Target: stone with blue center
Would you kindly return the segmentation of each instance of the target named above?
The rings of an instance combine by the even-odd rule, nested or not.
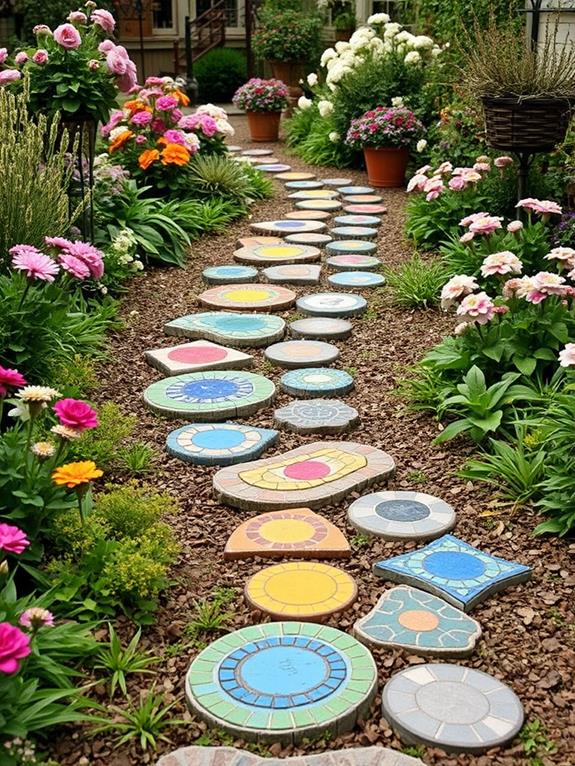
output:
[[[337,191],[344,195],[358,195],[371,194],[375,191],[372,187],[362,186],[345,185],[337,188]]]
[[[295,181],[290,181],[285,184],[286,189],[301,190],[319,189],[324,186],[323,182],[318,180],[297,180]]]
[[[343,287],[367,288],[380,286],[386,283],[383,275],[366,271],[357,271],[342,271],[328,276],[328,282],[336,286]]]
[[[330,232],[334,239],[341,240],[367,240],[371,241],[377,239],[378,232],[376,228],[364,226],[356,226],[348,225],[346,226],[337,226],[331,229]]]
[[[283,173],[291,170],[291,166],[286,164],[280,163],[275,163],[269,164],[263,163],[258,165],[258,170],[274,174],[279,173]]]
[[[205,312],[184,316],[167,323],[164,328],[165,334],[194,338],[201,338],[223,342],[231,346],[262,346],[282,338],[285,330],[285,321],[279,317],[256,313],[244,314],[233,312],[219,311],[215,312]]]
[[[166,447],[169,454],[186,462],[202,465],[215,465],[224,466],[256,459],[269,447],[277,441],[278,434],[276,430],[229,423],[215,424],[189,424],[170,433],[167,438]]]
[[[226,284],[257,281],[258,275],[258,269],[248,266],[239,266],[229,265],[225,266],[207,267],[202,273],[203,280],[210,284]]]
[[[338,394],[342,395],[352,390],[354,383],[352,376],[347,371],[331,368],[310,367],[302,369],[293,370],[283,375],[280,380],[280,386],[285,392],[295,396],[307,398],[321,397]]]
[[[381,217],[373,215],[363,214],[348,214],[344,215],[338,216],[333,219],[335,224],[339,226],[351,226],[374,227],[379,227],[382,223]]]

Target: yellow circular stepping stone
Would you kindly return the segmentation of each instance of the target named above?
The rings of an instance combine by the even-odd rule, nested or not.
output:
[[[295,619],[315,621],[321,621],[333,614],[345,610],[357,599],[357,587],[353,578],[345,572],[330,565],[304,562],[289,562],[268,567],[255,574],[245,585],[245,598],[251,606],[277,619]]]

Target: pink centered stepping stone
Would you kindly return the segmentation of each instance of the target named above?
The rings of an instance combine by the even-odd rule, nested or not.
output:
[[[191,372],[216,369],[238,369],[248,367],[253,364],[253,359],[250,355],[204,340],[199,340],[190,343],[164,348],[146,351],[144,355],[147,362],[152,366],[158,369],[163,373],[170,376]]]
[[[387,207],[383,204],[365,204],[361,203],[357,204],[346,204],[343,209],[346,213],[375,216],[382,214],[387,213]]]

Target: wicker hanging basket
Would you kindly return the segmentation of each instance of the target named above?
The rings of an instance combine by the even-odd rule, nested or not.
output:
[[[566,99],[543,98],[519,99],[515,97],[483,97],[487,142],[493,148],[518,152],[543,152],[551,150],[564,139],[571,117],[572,104]]]

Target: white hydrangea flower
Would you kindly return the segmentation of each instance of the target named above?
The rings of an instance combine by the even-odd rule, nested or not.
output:
[[[423,35],[418,35],[414,37],[412,43],[413,47],[418,50],[432,49],[434,46],[434,41],[430,37]]]
[[[367,20],[367,24],[371,25],[382,24],[387,24],[390,20],[389,14],[383,13],[377,13],[370,16]]]
[[[421,55],[416,51],[411,51],[407,53],[404,59],[404,63],[407,65],[419,65],[421,62]]]
[[[332,48],[327,48],[323,53],[320,60],[320,66],[325,67],[328,62],[337,57],[336,51]]]
[[[369,48],[375,53],[383,53],[385,50],[385,45],[383,41],[378,37],[374,37],[369,43]]]
[[[395,40],[397,43],[401,42],[408,43],[412,44],[415,38],[411,33],[410,34],[407,30],[403,30],[396,35]]]
[[[307,82],[310,87],[314,87],[318,82],[318,75],[315,73],[311,73],[307,75]]]
[[[416,149],[418,153],[422,153],[427,146],[427,142],[428,143],[426,139],[421,139],[417,142],[416,147]]]
[[[401,28],[400,24],[396,22],[392,22],[385,24],[384,31],[384,38],[392,38],[396,36],[400,32]]]
[[[340,140],[340,134],[335,131],[331,131],[333,132],[330,132],[328,137],[331,142],[336,143]]]
[[[335,43],[335,48],[336,52],[340,54],[349,49],[350,49],[350,42],[346,41],[339,41]]]
[[[326,117],[332,114],[334,107],[332,102],[328,100],[320,100],[318,103],[318,109],[321,117]]]
[[[393,97],[391,100],[391,105],[396,108],[404,107],[404,101],[402,96],[396,96],[398,97]]]
[[[431,51],[431,55],[433,58],[437,58],[442,52],[442,50],[439,45],[434,45],[434,46]]]
[[[304,96],[301,96],[298,100],[297,105],[301,110],[305,110],[310,108],[312,105],[312,100]]]

